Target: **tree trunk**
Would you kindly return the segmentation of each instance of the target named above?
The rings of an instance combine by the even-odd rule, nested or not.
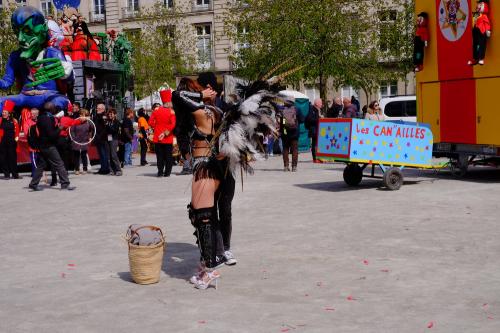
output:
[[[322,116],[326,116],[326,112],[328,107],[326,99],[327,92],[325,91],[327,90],[326,87],[325,77],[322,72],[319,76],[319,83],[320,97],[323,102],[323,107],[321,111],[322,111]]]

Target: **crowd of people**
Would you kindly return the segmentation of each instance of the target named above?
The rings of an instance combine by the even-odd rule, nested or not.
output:
[[[23,116],[30,118],[25,130],[31,150],[32,176],[29,188],[34,191],[40,191],[39,183],[45,170],[50,170],[52,177],[51,186],[61,185],[62,190],[73,190],[68,175],[68,170],[74,170],[75,175],[87,174],[90,164],[88,151],[91,143],[97,148],[100,167],[95,174],[123,176],[123,169],[132,165],[132,144],[137,135],[141,149],[139,166],[147,166],[147,151],[153,149],[156,154],[158,177],[170,177],[174,163],[173,152],[176,139],[183,164],[183,174],[192,174],[191,201],[188,206],[188,214],[195,231],[196,241],[200,250],[200,260],[199,271],[189,279],[198,289],[206,289],[220,278],[219,268],[224,265],[234,265],[237,261],[231,249],[232,219],[231,206],[235,191],[235,179],[230,171],[228,158],[218,152],[218,129],[224,118],[234,104],[239,103],[236,97],[228,103],[223,101],[214,73],[203,73],[196,81],[183,77],[175,91],[167,90],[161,93],[162,103],[154,104],[151,114],[142,109],[135,113],[132,109],[125,110],[122,121],[118,120],[116,110],[102,102],[96,103],[95,110],[81,109],[77,102],[67,110],[60,110],[51,102],[46,102],[41,110],[35,109],[23,112]],[[293,100],[284,99],[276,118],[277,130],[263,133],[263,154],[273,156],[275,141],[279,140],[285,171],[297,172],[298,159],[298,143],[301,123],[305,125],[312,144],[312,156],[316,161],[316,140],[318,120],[322,117],[323,103],[321,99],[314,100],[305,116],[297,110]],[[5,177],[19,178],[16,167],[15,151],[20,129],[9,108],[10,103],[5,103],[0,124],[0,155]],[[359,115],[358,106],[345,98],[340,108],[335,101],[326,115],[334,113],[337,117],[354,117]],[[373,101],[367,108],[366,119],[384,120],[377,103]]]

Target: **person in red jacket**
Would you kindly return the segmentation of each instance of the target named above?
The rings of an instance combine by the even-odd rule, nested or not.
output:
[[[14,104],[11,100],[6,100],[2,112],[2,116],[0,119],[0,163],[5,179],[10,179],[10,174],[15,179],[20,179],[17,169],[17,143],[19,136],[20,129],[17,120],[13,116]]]
[[[414,71],[417,72],[423,70],[423,65],[425,52],[424,51],[428,44],[429,39],[428,18],[428,14],[422,11],[417,17],[417,22],[416,31],[414,39],[414,54],[413,58],[414,66]]]
[[[491,35],[491,26],[490,21],[488,16],[489,12],[489,0],[479,0],[477,4],[476,12],[474,13],[473,22],[474,22],[472,31],[473,37],[473,60],[468,61],[468,65],[471,66],[478,64],[480,65],[484,65],[484,61],[486,50],[487,40]]]
[[[157,158],[158,177],[169,177],[171,173],[173,162],[172,152],[173,148],[173,137],[174,139],[173,131],[175,127],[176,119],[174,109],[173,111],[171,102],[172,98],[172,90],[162,90],[161,95],[163,106],[157,106],[154,110],[149,120],[149,124],[153,129],[153,142],[155,145],[155,150]]]

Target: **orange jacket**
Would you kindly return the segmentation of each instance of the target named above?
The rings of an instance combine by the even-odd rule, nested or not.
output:
[[[175,113],[173,109],[170,108],[160,107],[154,110],[149,120],[149,125],[154,129],[153,142],[156,143],[169,144],[173,144],[173,129],[175,128],[176,120]],[[159,138],[160,134],[165,133],[165,132],[169,133],[161,140]]]

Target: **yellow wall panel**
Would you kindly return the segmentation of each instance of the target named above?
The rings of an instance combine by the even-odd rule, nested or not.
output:
[[[417,98],[418,104],[417,108],[418,122],[430,124],[431,128],[434,138],[434,142],[440,142],[440,127],[439,123],[440,119],[440,83],[420,83],[417,88]],[[422,108],[426,112],[421,112]],[[422,98],[423,95],[426,98]]]
[[[483,144],[500,146],[500,106],[499,102],[500,82],[500,77],[495,78],[476,79],[476,93],[477,127],[477,144]]]

